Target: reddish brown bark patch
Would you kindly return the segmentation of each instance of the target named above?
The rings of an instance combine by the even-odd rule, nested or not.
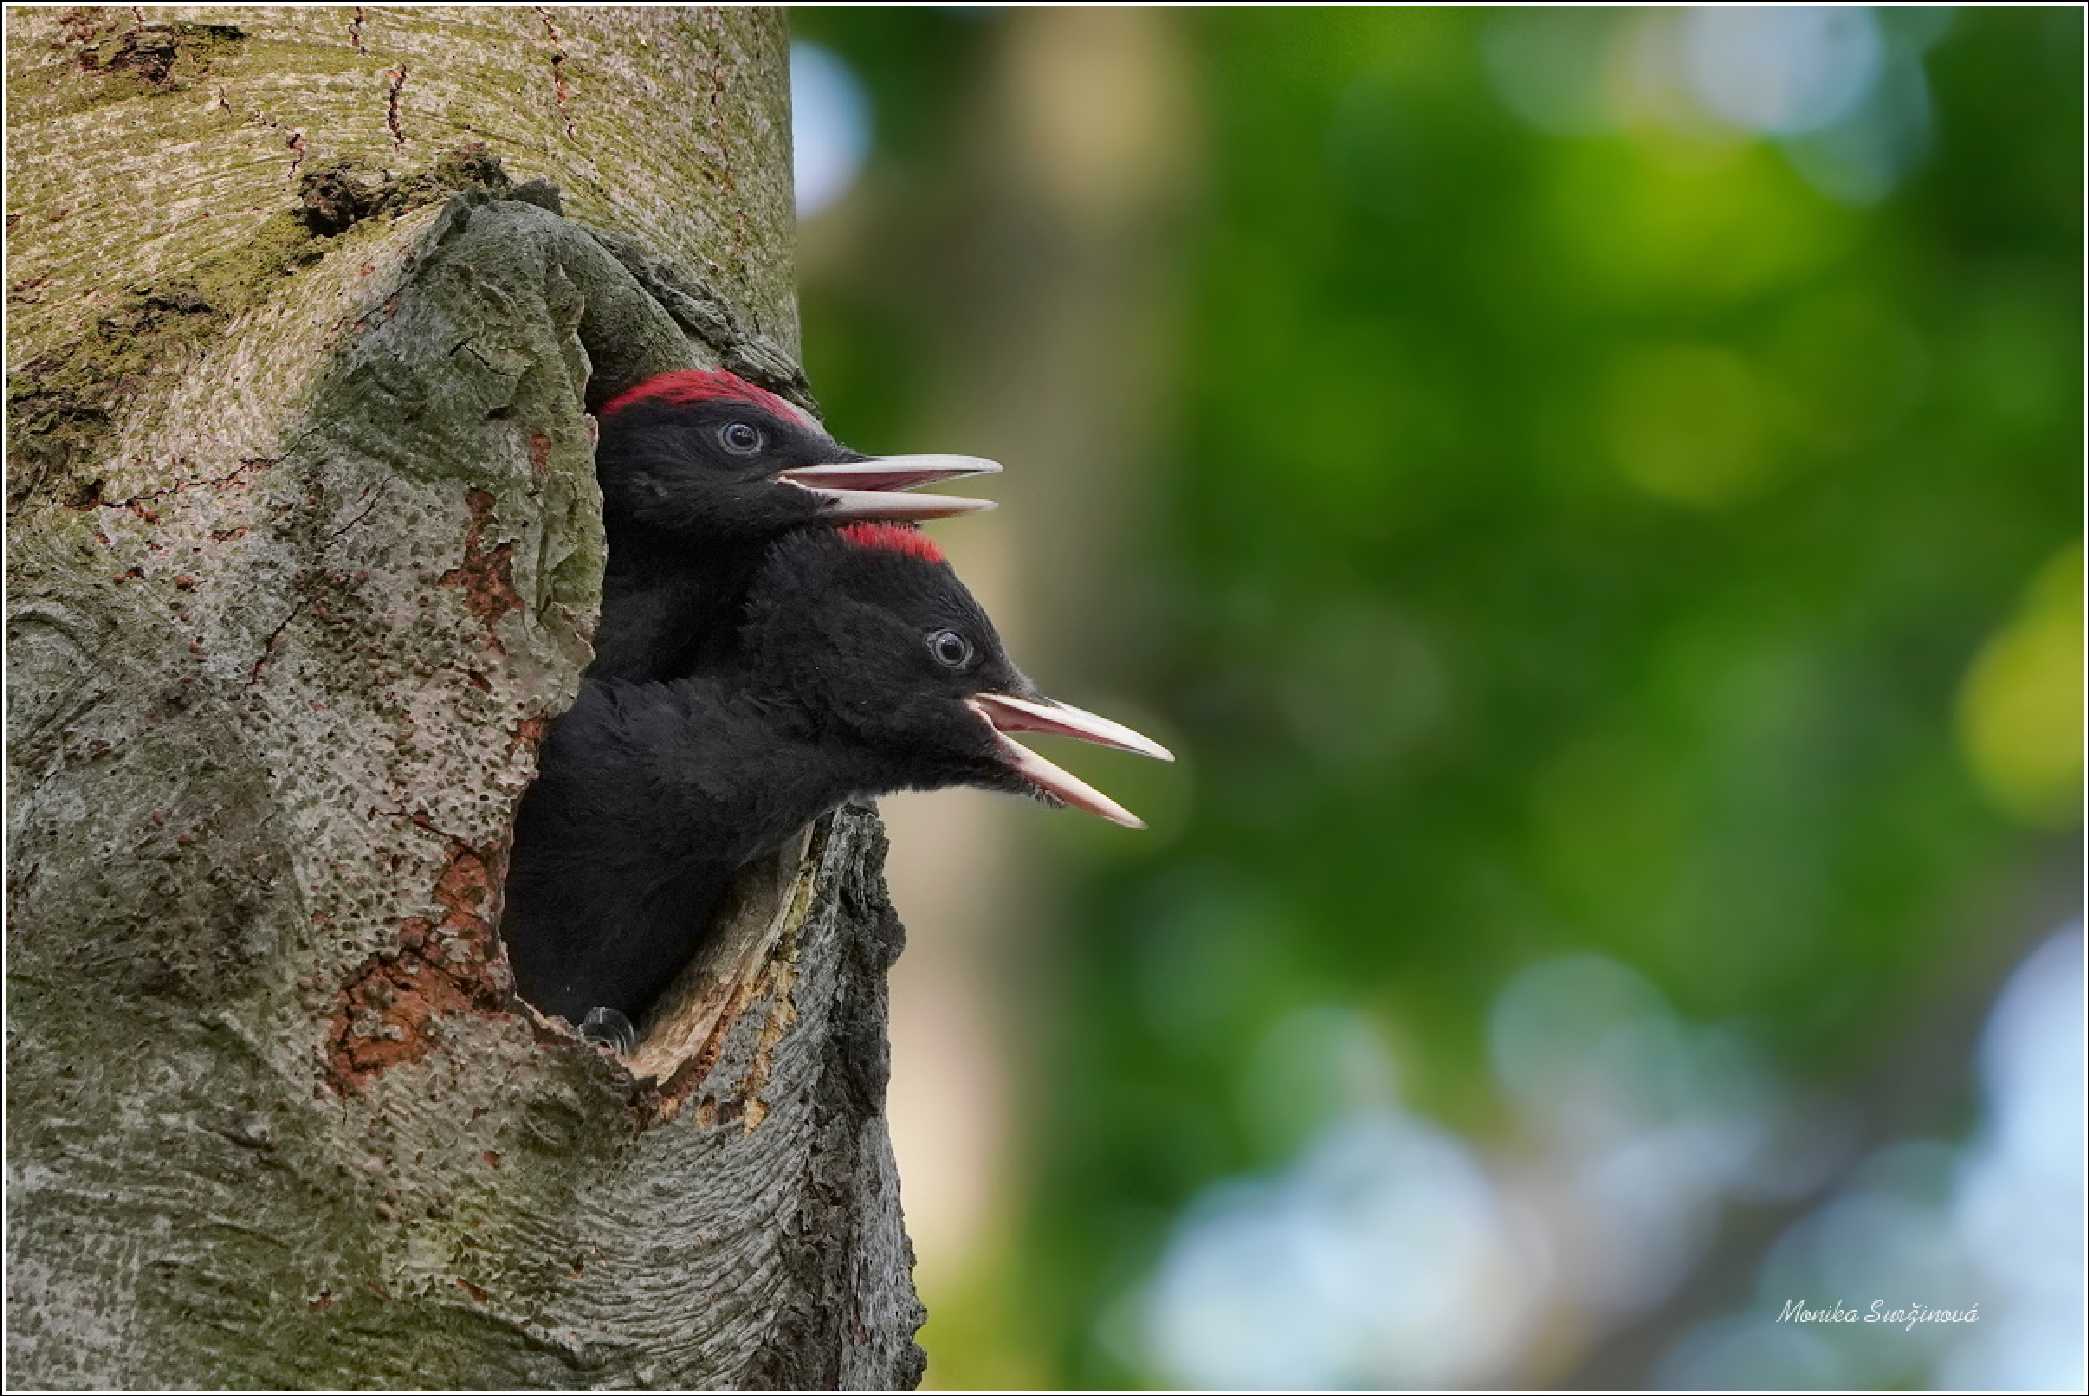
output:
[[[441,1044],[440,1018],[465,1013],[497,1016],[506,1012],[511,990],[495,927],[487,914],[498,886],[498,859],[457,843],[432,892],[445,911],[439,921],[414,916],[403,921],[397,946],[367,959],[337,994],[327,1040],[327,1080],[338,1091],[358,1090],[383,1071],[424,1058]]]
[[[542,717],[521,718],[509,727],[510,735],[509,753],[510,757],[525,749],[534,754],[547,734],[550,724],[550,719]]]
[[[495,499],[488,491],[473,488],[466,497],[472,516],[465,535],[465,558],[461,565],[442,574],[438,584],[462,588],[466,604],[486,628],[489,643],[495,651],[503,651],[495,629],[499,620],[508,613],[521,609],[522,603],[512,581],[513,542],[502,542],[488,549],[483,541]]]

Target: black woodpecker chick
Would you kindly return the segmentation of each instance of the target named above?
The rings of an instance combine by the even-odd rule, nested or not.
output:
[[[917,485],[1000,470],[995,462],[967,456],[923,455],[871,458],[838,445],[806,412],[725,371],[678,371],[654,377],[607,402],[601,410],[596,462],[603,495],[608,557],[592,678],[666,679],[693,671],[711,641],[731,642],[748,582],[768,543],[791,527],[865,519],[920,520],[991,508],[989,500],[902,493]]]
[[[1127,727],[1045,697],[1009,660],[991,622],[931,543],[920,531],[887,523],[795,531],[770,545],[748,589],[747,610],[731,666],[660,683],[591,679],[544,743],[538,776],[518,812],[503,931],[523,997],[579,1025],[604,1010],[635,1022],[700,945],[728,883],[744,864],[778,849],[805,824],[853,797],[967,785],[1025,794],[1142,828],[1136,815],[1006,735],[1012,731],[1054,732],[1169,761],[1168,751]]]

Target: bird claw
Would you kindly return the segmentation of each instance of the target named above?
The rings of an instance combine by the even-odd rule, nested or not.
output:
[[[594,1045],[608,1047],[620,1055],[627,1055],[636,1048],[638,1034],[629,1019],[619,1011],[609,1007],[599,1006],[590,1010],[577,1029],[582,1039]]]

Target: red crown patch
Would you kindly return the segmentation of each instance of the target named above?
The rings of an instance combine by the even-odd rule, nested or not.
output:
[[[932,563],[945,562],[944,554],[926,534],[914,527],[885,522],[856,522],[841,526],[837,531],[850,544],[868,549],[890,551]]]
[[[817,426],[806,412],[778,396],[724,370],[682,370],[659,374],[614,397],[600,411],[606,417],[630,406],[649,402],[673,405],[685,405],[703,401],[722,399],[743,401],[774,415],[808,426]]]

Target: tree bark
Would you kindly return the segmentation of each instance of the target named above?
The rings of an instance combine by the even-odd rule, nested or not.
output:
[[[128,9],[7,12],[9,105],[8,1377],[26,1385],[912,1386],[921,1374],[917,1303],[885,1122],[885,974],[903,935],[882,890],[883,834],[870,810],[844,810],[746,880],[732,921],[627,1063],[603,1055],[515,1000],[496,931],[511,818],[547,722],[574,696],[599,598],[602,543],[588,407],[648,371],[720,362],[797,398],[785,30],[761,10]]]

